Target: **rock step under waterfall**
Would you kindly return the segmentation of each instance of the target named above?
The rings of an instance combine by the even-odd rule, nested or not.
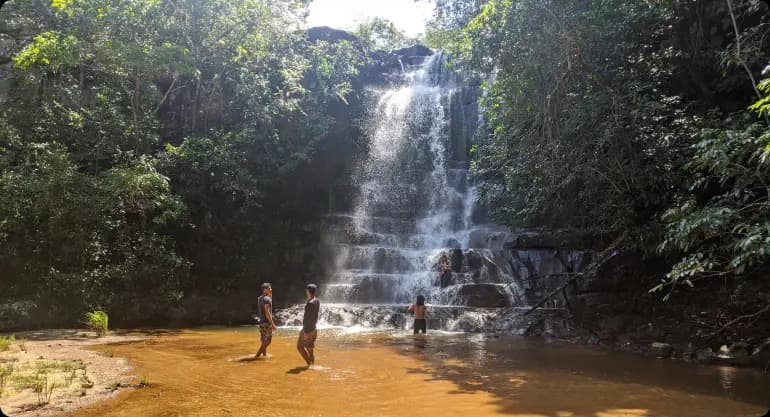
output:
[[[407,235],[415,232],[418,222],[414,219],[405,219],[393,217],[379,216],[358,216],[347,214],[335,214],[324,217],[324,225],[327,230],[339,230],[355,232],[365,232],[383,234]]]
[[[529,307],[499,308],[477,308],[462,306],[428,305],[428,314],[427,319],[429,332],[437,330],[492,333],[499,332],[523,335],[533,332],[539,334],[557,334],[566,330],[570,326],[569,315],[565,309],[540,308],[531,314],[525,315]],[[407,304],[329,304],[321,300],[320,326],[339,326],[350,327],[357,326],[376,329],[393,329],[408,330],[412,329],[413,317],[406,312]],[[284,326],[301,326],[302,316],[304,305],[295,305],[276,311],[277,324]]]
[[[330,244],[334,246],[354,245],[367,246],[397,247],[405,249],[418,249],[437,246],[435,237],[427,234],[415,234],[403,235],[354,230],[343,228],[337,228],[335,229],[327,229],[325,235]]]

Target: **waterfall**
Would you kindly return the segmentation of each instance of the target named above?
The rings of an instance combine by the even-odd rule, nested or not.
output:
[[[319,289],[324,306],[321,317],[322,324],[350,326],[404,328],[410,325],[404,307],[419,294],[426,296],[430,311],[429,326],[434,329],[473,331],[523,330],[528,327],[521,312],[528,304],[528,292],[538,296],[543,289],[533,292],[532,279],[542,272],[578,270],[587,258],[580,253],[554,251],[540,248],[512,251],[504,247],[513,234],[507,228],[477,221],[474,187],[468,182],[469,152],[480,121],[477,101],[480,88],[466,86],[447,67],[447,57],[441,52],[425,57],[408,56],[398,59],[401,83],[371,90],[373,97],[366,132],[369,144],[367,157],[361,163],[354,178],[357,189],[353,212],[327,216],[325,240],[333,253],[332,274]],[[302,312],[300,307],[279,312],[279,320],[285,324],[299,324]],[[441,283],[437,263],[442,254],[447,255],[452,266],[451,278]]]
[[[404,66],[403,83],[375,92],[377,97],[370,116],[368,157],[361,163],[356,180],[359,192],[352,215],[339,215],[334,240],[336,259],[334,266],[336,272],[324,292],[327,301],[346,303],[408,303],[418,294],[424,294],[432,304],[465,305],[462,289],[466,286],[483,284],[500,287],[490,293],[506,294],[507,285],[498,275],[494,280],[477,277],[474,284],[462,262],[456,262],[451,285],[441,289],[437,264],[441,255],[468,249],[468,238],[472,226],[473,189],[468,186],[468,136],[456,141],[458,135],[472,136],[473,130],[461,125],[465,118],[452,116],[465,113],[452,107],[464,105],[458,97],[464,91],[447,67],[446,55],[437,52],[416,65]],[[500,296],[493,304],[498,307],[511,304],[507,295],[504,300]],[[453,258],[462,257],[462,253],[455,253]]]

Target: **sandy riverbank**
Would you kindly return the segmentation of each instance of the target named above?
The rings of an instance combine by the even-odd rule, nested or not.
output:
[[[112,396],[120,389],[138,381],[126,359],[115,356],[108,345],[134,343],[147,339],[145,335],[135,333],[113,334],[98,338],[94,333],[80,330],[42,330],[16,333],[15,340],[0,353],[0,384],[2,388],[0,398],[0,407],[4,413],[14,417],[49,416],[72,411]]]

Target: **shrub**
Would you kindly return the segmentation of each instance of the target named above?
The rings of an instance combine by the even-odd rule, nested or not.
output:
[[[97,333],[99,336],[103,336],[107,334],[109,327],[108,328],[109,317],[107,313],[98,309],[97,311],[86,313],[86,323],[90,329]]]
[[[8,336],[0,336],[0,352],[7,351],[15,340],[15,335],[12,335]]]

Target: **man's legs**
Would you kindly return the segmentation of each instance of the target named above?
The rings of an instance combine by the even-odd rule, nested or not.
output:
[[[310,365],[310,357],[308,352],[306,349],[306,344],[304,339],[305,335],[304,331],[300,331],[297,343],[297,349],[300,354],[307,364]]]
[[[266,351],[267,347],[271,344],[272,338],[272,329],[267,326],[260,326],[261,345],[256,355],[257,358],[261,356],[265,356],[267,355]]]

